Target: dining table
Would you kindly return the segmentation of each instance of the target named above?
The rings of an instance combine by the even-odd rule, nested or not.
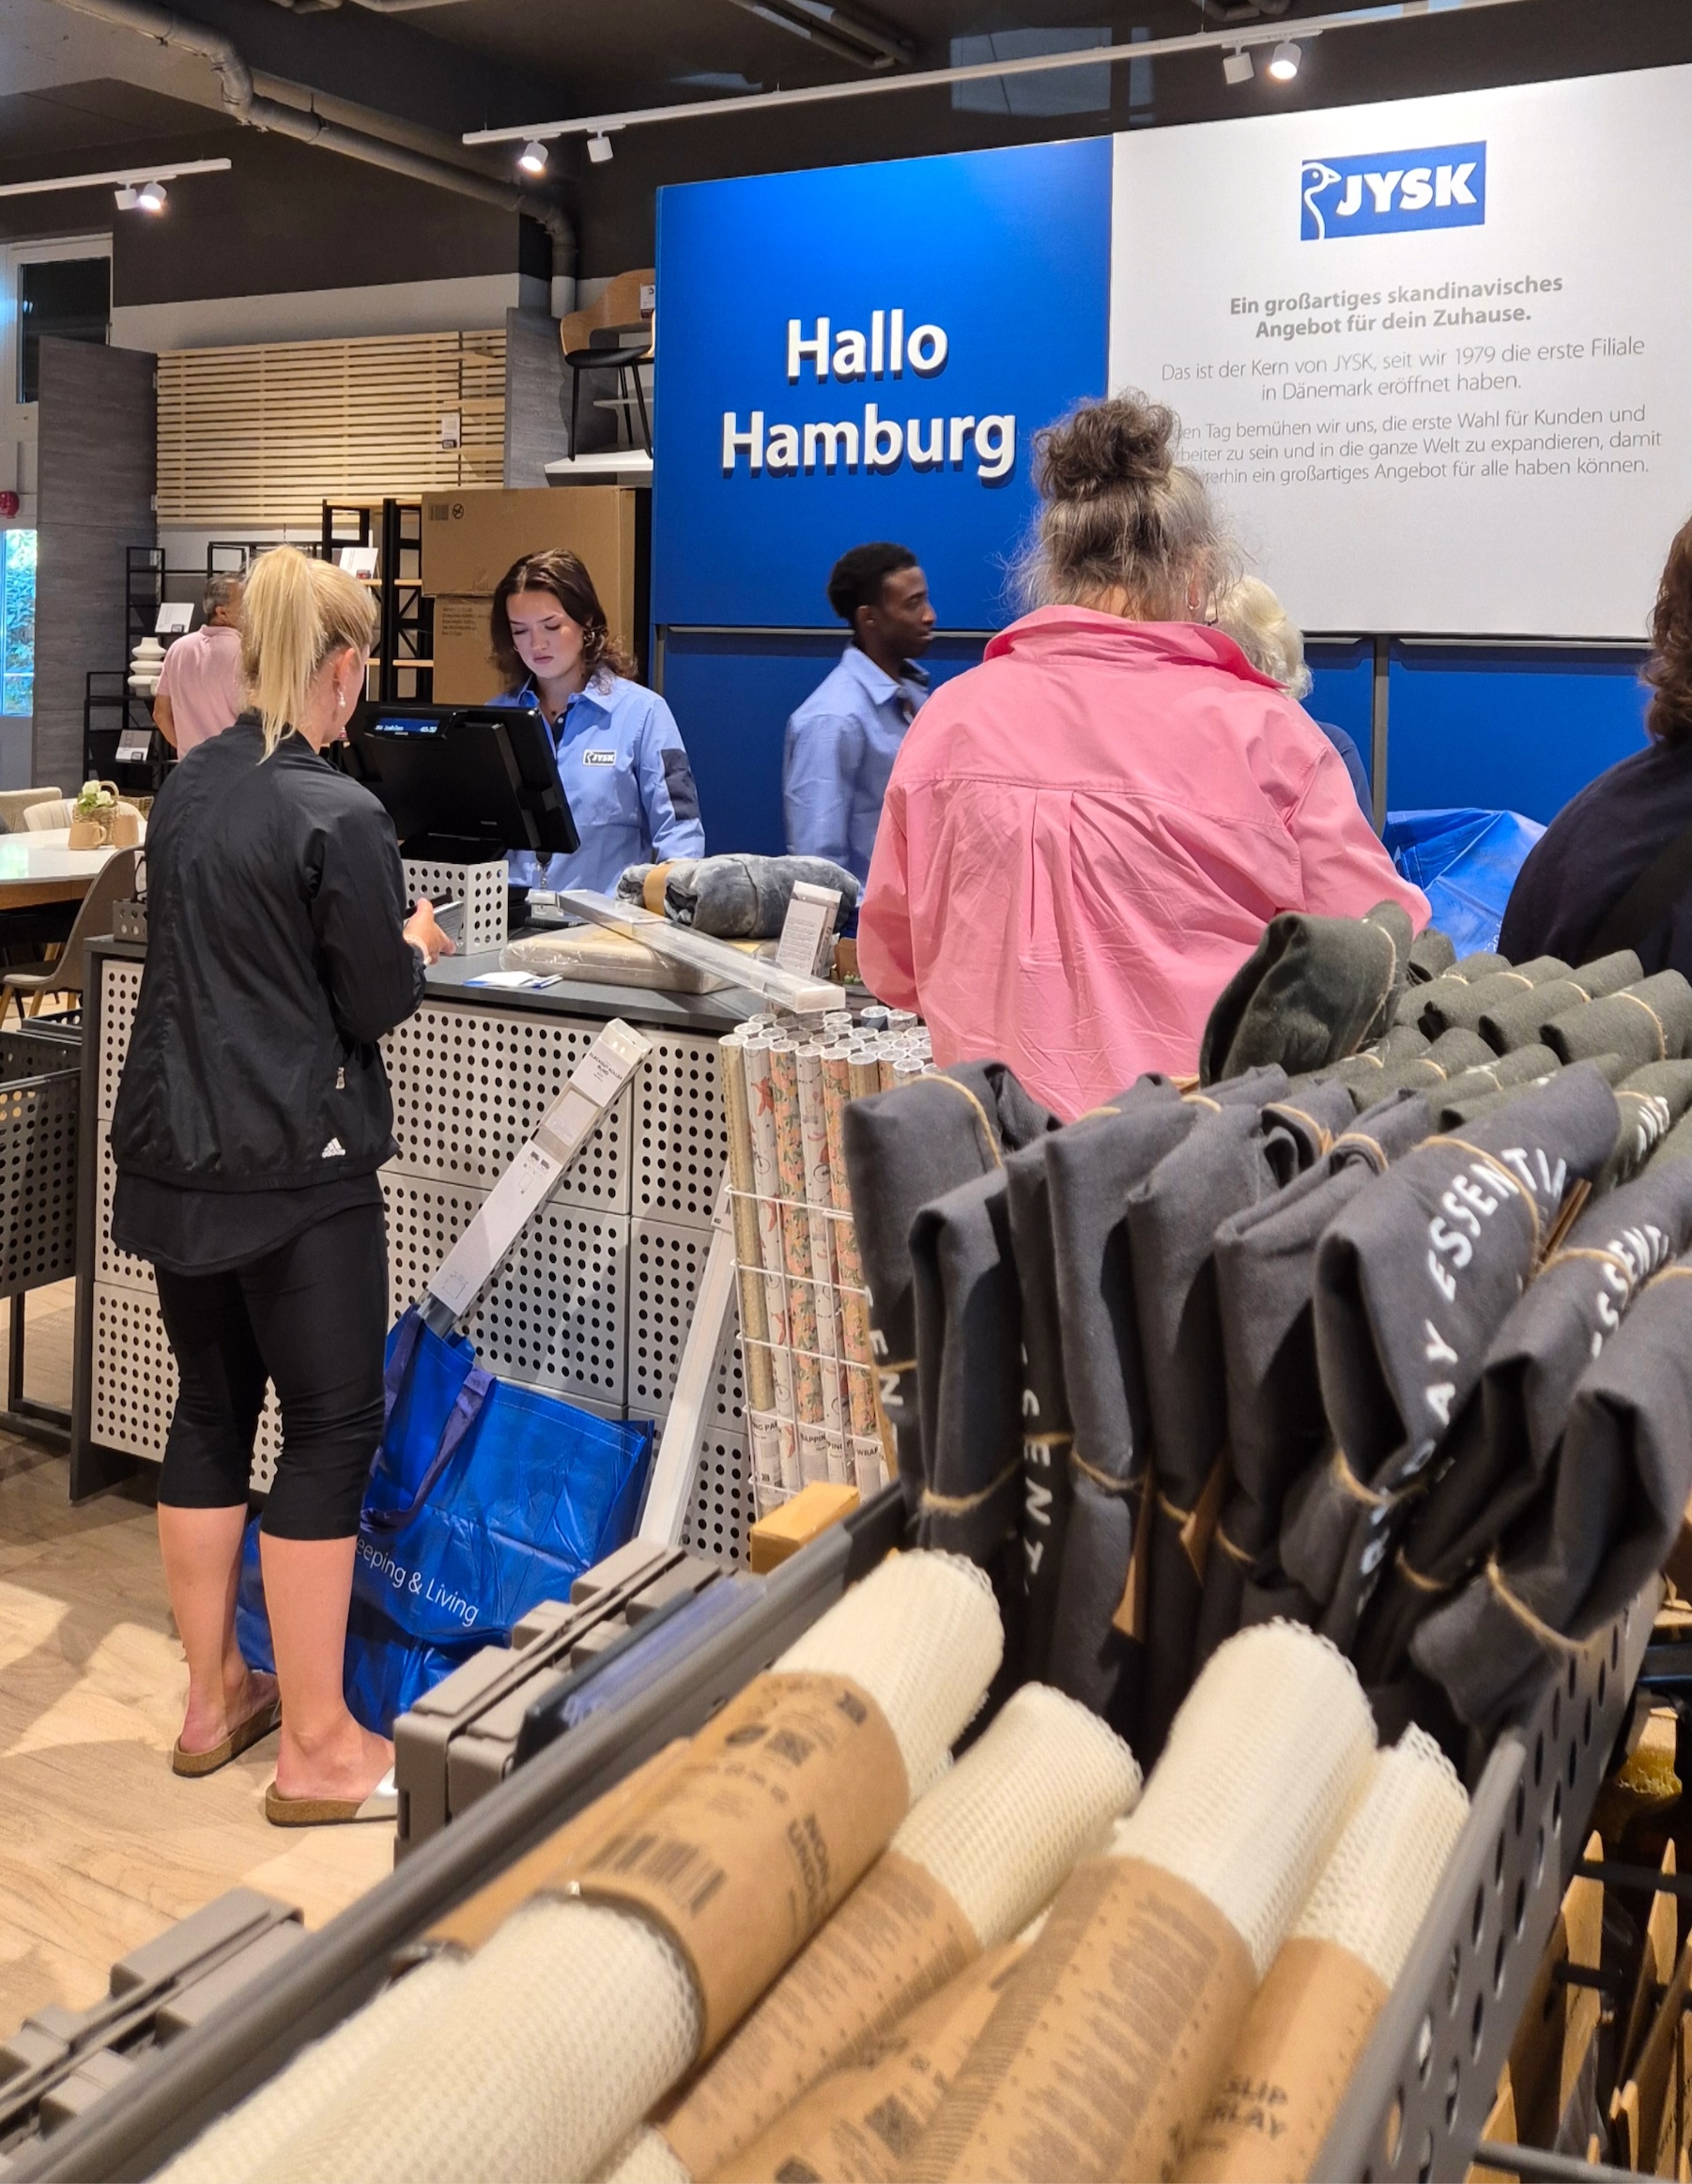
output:
[[[69,829],[44,829],[0,836],[0,910],[81,900],[108,859],[117,852],[110,846],[88,850],[71,850],[69,846]]]

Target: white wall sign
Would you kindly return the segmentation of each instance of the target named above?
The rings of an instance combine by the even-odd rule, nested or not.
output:
[[[1307,629],[1638,638],[1644,628],[1669,539],[1692,509],[1692,286],[1681,266],[1676,210],[1692,196],[1692,69],[1675,68],[1399,102],[1134,132],[1115,139],[1110,384],[1141,387],[1182,417],[1184,458],[1211,479],[1254,563]]]

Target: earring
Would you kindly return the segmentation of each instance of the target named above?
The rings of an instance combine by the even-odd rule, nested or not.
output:
[[[344,710],[346,702],[346,692],[341,689],[337,689],[337,709]]]

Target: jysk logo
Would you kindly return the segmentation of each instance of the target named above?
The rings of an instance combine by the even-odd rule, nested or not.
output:
[[[1477,143],[1304,161],[1300,175],[1301,240],[1328,240],[1354,235],[1372,235],[1483,224],[1485,219],[1486,145]]]

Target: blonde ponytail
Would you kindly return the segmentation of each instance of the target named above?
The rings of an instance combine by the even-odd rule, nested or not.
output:
[[[380,621],[375,602],[351,576],[332,563],[308,558],[291,546],[280,546],[260,556],[246,585],[241,623],[242,664],[250,699],[261,713],[267,757],[303,715],[313,681],[330,655],[349,647],[367,654],[376,641]]]

